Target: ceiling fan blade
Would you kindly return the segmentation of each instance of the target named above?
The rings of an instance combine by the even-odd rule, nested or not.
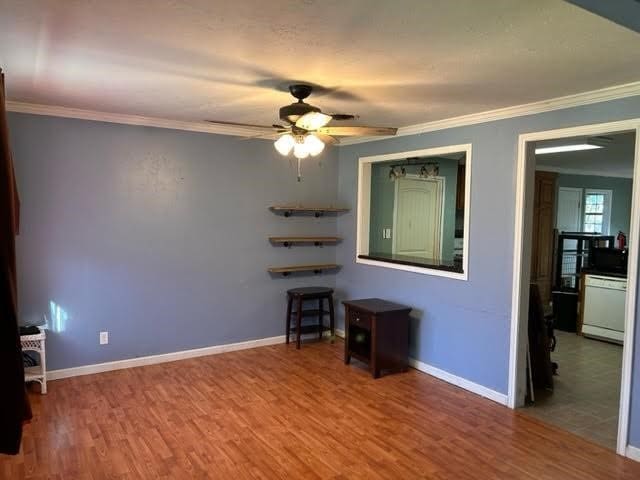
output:
[[[256,135],[246,136],[239,137],[239,139],[243,141],[246,140],[257,139],[276,140],[280,137],[282,133],[268,133],[264,132],[266,133]]]
[[[336,138],[329,135],[324,134],[315,132],[314,135],[316,135],[323,143],[331,145],[339,144],[339,140]]]
[[[208,123],[221,125],[226,126],[236,126],[249,128],[256,129],[262,129],[266,131],[272,132],[276,127],[275,125],[269,126],[263,125],[249,124],[234,122],[223,121],[211,120],[204,120]],[[279,125],[277,128],[281,128]]]
[[[324,127],[317,130],[318,133],[334,136],[392,136],[396,134],[398,128],[384,127],[349,126],[344,127]]]
[[[340,121],[353,120],[359,118],[357,115],[347,114],[328,114],[334,119],[332,120]]]

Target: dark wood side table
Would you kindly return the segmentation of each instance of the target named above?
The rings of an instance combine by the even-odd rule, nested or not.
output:
[[[404,372],[408,369],[409,323],[409,314],[412,308],[376,298],[344,301],[345,311],[345,364],[349,364],[352,356],[368,364],[370,372],[374,378],[378,378],[382,370],[392,370]]]

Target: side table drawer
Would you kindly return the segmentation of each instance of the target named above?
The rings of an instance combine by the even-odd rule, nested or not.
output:
[[[370,331],[371,329],[371,319],[369,314],[358,310],[350,309],[349,320],[349,324]]]

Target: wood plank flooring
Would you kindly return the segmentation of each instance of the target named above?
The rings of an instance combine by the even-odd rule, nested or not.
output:
[[[15,457],[0,457],[0,479],[38,479],[268,479],[272,478],[351,479],[580,479],[640,479],[640,464],[623,458],[602,447],[416,371],[373,379],[361,366],[342,364],[342,342],[306,344],[297,352],[294,345],[280,345],[50,382],[47,396],[31,395],[35,418],[26,428],[22,453]]]

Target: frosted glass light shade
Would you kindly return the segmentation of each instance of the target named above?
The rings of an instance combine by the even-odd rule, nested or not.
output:
[[[303,159],[309,156],[310,153],[305,143],[295,143],[293,150],[293,153],[295,157],[299,159]]]
[[[292,135],[288,134],[284,134],[279,139],[274,142],[274,146],[280,154],[285,156],[289,154],[294,147],[295,141]]]
[[[320,154],[324,149],[325,145],[317,136],[312,134],[309,134],[305,137],[304,144],[311,156],[316,156]]]
[[[320,112],[308,112],[299,118],[296,122],[296,126],[302,128],[306,130],[315,130],[323,127],[331,121],[332,117],[328,115],[324,114]]]

